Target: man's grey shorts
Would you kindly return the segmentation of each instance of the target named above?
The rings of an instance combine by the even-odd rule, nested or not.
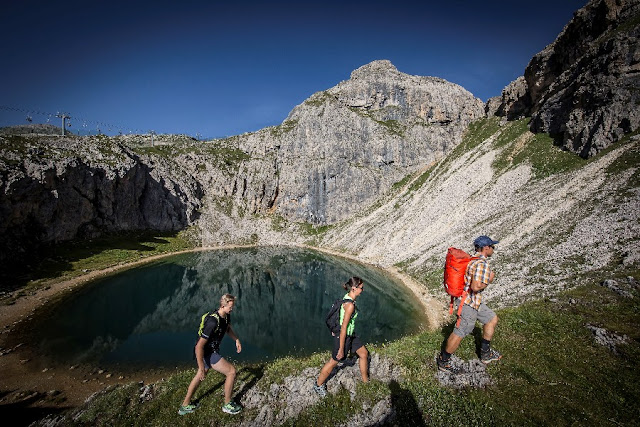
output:
[[[484,325],[493,319],[497,315],[482,302],[477,310],[466,304],[463,307],[461,314],[461,318],[459,327],[456,327],[453,332],[457,335],[463,338],[472,332],[475,326],[476,320]]]

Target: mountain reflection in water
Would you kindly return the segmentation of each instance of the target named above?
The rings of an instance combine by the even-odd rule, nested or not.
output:
[[[377,269],[307,249],[276,247],[259,248],[205,251],[173,256],[143,267],[129,270],[92,283],[59,303],[38,319],[34,330],[40,343],[40,351],[53,362],[117,364],[121,368],[132,367],[181,366],[193,364],[192,350],[201,316],[217,308],[221,294],[228,293],[236,296],[236,306],[231,316],[233,326],[242,342],[242,352],[238,355],[231,340],[227,337],[222,341],[221,354],[228,359],[251,362],[262,361],[286,355],[302,356],[331,348],[331,338],[324,323],[325,314],[333,301],[345,294],[340,284],[355,274],[365,281],[365,290],[357,300],[359,315],[356,324],[356,331],[366,343],[377,343],[395,339],[418,330],[426,323],[420,305],[408,290]]]

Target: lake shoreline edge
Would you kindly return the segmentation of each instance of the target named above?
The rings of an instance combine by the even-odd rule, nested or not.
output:
[[[28,342],[9,343],[8,338],[15,329],[23,327],[22,322],[28,321],[37,310],[48,305],[53,299],[95,280],[168,257],[182,254],[220,250],[266,247],[288,247],[311,250],[362,264],[379,270],[406,287],[415,297],[423,310],[430,330],[440,326],[446,315],[444,304],[440,304],[429,294],[428,290],[410,277],[393,267],[385,267],[361,260],[356,256],[342,253],[332,249],[299,244],[286,245],[227,245],[211,247],[198,247],[150,256],[136,261],[115,265],[104,269],[92,271],[77,277],[52,283],[44,282],[43,287],[35,290],[31,293],[20,297],[12,304],[0,306],[0,370],[3,374],[5,391],[20,391],[37,392],[43,394],[55,390],[65,396],[63,404],[56,404],[46,407],[78,407],[92,395],[114,385],[136,381],[143,382],[139,375],[124,376],[110,373],[96,367],[91,368],[61,367],[53,368],[43,365],[39,362],[37,353]],[[169,370],[160,370],[154,374],[145,371],[144,382],[152,382],[163,379]]]

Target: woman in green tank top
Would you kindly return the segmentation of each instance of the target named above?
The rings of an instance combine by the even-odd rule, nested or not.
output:
[[[326,396],[327,391],[325,383],[331,372],[335,368],[339,362],[344,360],[349,352],[354,353],[359,357],[359,366],[363,382],[369,382],[368,369],[368,351],[355,333],[355,321],[358,315],[355,303],[356,298],[363,292],[364,286],[362,279],[354,276],[341,286],[348,292],[342,299],[353,301],[352,302],[346,301],[341,305],[339,321],[340,327],[340,334],[333,334],[333,347],[332,358],[324,365],[314,386],[314,391],[321,397]]]

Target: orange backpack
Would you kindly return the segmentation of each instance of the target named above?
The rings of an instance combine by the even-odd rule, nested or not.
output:
[[[453,304],[456,297],[461,297],[461,302],[458,308],[458,320],[455,326],[459,326],[460,320],[460,316],[467,294],[464,290],[464,278],[467,266],[469,262],[479,257],[473,257],[461,249],[450,247],[447,253],[445,263],[443,284],[446,292],[451,296],[450,303],[449,314],[453,314]]]

